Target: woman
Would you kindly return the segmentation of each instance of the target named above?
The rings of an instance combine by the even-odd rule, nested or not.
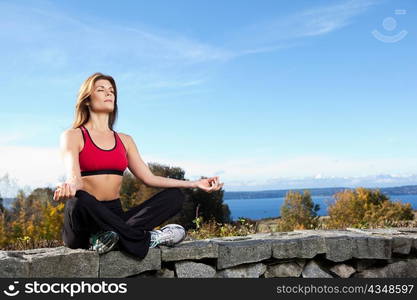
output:
[[[180,188],[199,188],[209,193],[220,189],[223,185],[217,176],[196,181],[187,181],[155,176],[143,161],[131,136],[113,131],[113,127],[117,116],[117,88],[113,77],[99,73],[95,73],[85,80],[79,91],[76,105],[75,120],[71,128],[63,132],[60,137],[61,154],[66,168],[67,180],[58,185],[54,193],[54,201],[66,200],[62,237],[65,245],[71,248],[81,248],[94,250],[101,254],[110,251],[117,245],[119,249],[140,258],[144,258],[150,248],[163,244],[171,246],[182,241],[185,237],[185,230],[181,225],[170,224],[158,230],[153,229],[158,226],[181,210],[183,201],[185,197]],[[143,181],[147,186],[166,188],[141,204],[126,211],[122,209],[120,201],[120,190],[124,172],[127,166],[135,177]]]

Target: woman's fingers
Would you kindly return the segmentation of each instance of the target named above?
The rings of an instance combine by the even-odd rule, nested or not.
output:
[[[62,185],[58,188],[59,190],[58,195],[59,199],[62,199],[64,194],[63,188]]]
[[[61,183],[56,189],[54,193],[54,200],[58,201],[64,199],[69,199],[75,196],[76,191],[75,189],[75,185],[73,185],[69,183]]]
[[[221,183],[217,183],[216,190],[217,191],[221,189],[223,187],[224,183],[219,184]]]
[[[219,178],[219,176],[213,176],[215,177],[206,178],[203,182],[207,183],[208,187],[204,187],[203,190],[204,190],[208,193],[212,193],[211,192],[220,190],[223,187],[224,183],[220,183]]]
[[[54,199],[57,201],[61,200],[59,198],[59,190],[57,189],[54,194]]]
[[[64,195],[65,199],[68,199],[70,195],[70,191],[68,183],[66,183],[64,184],[65,188],[65,193]]]
[[[60,197],[65,200],[67,197],[68,191],[68,187],[66,183],[63,183],[61,187],[61,190]]]
[[[217,191],[225,184],[219,182],[219,176],[214,176],[216,177],[211,177],[209,180],[210,188],[206,191],[208,192]]]
[[[69,183],[66,183],[66,199],[70,199],[71,197],[71,187]]]
[[[65,184],[63,183],[61,187],[60,194],[61,199],[64,199],[65,197]]]

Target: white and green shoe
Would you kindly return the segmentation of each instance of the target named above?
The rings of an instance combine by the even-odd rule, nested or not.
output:
[[[89,250],[95,251],[99,254],[103,254],[108,252],[112,250],[117,244],[119,239],[119,235],[116,232],[112,231],[101,231],[91,236],[90,236],[89,240],[90,246]]]
[[[159,245],[163,245],[171,247],[181,242],[185,239],[186,235],[185,228],[178,224],[169,224],[158,230],[154,230],[150,231],[151,237],[150,248],[154,248]]]

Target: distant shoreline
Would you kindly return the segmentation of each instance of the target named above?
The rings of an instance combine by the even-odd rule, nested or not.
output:
[[[285,189],[264,190],[258,191],[226,191],[225,190],[223,200],[234,199],[244,199],[263,198],[284,197],[288,191],[295,191],[302,192],[306,190],[310,192],[311,196],[331,196],[338,192],[346,190],[354,190],[354,187],[328,187],[326,188],[307,188]],[[402,195],[417,195],[417,185],[408,185],[404,186],[388,187],[383,188],[375,187],[364,187],[370,189],[379,189],[383,193],[389,196]]]
[[[275,221],[281,218],[280,216],[276,217],[269,217],[258,219],[245,218],[245,217],[242,219],[248,219],[255,222],[262,222]],[[414,215],[414,219],[417,219],[417,210],[413,210]],[[324,216],[319,216],[319,218],[327,218],[330,216],[326,215],[322,215]],[[233,222],[240,222],[237,220]]]

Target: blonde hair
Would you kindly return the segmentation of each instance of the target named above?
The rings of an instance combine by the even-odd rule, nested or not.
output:
[[[90,116],[89,108],[87,104],[90,100],[90,95],[92,94],[95,82],[101,79],[109,80],[112,86],[113,86],[115,99],[114,104],[114,110],[109,115],[108,127],[113,131],[113,126],[116,120],[117,116],[117,89],[115,81],[111,76],[96,72],[90,76],[84,81],[79,90],[76,103],[75,116],[72,128],[77,128],[85,124],[89,120]]]

